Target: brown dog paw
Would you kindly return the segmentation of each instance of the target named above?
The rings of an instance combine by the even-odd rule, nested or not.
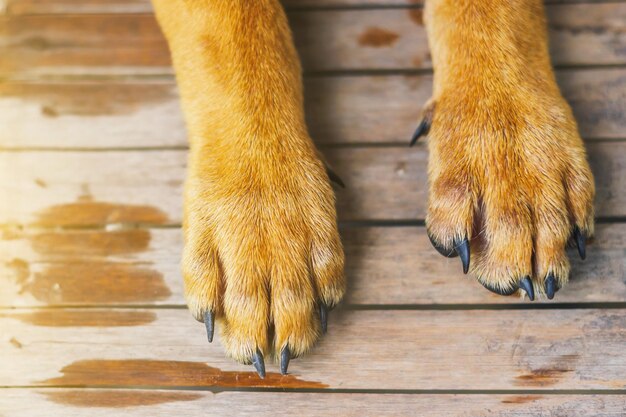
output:
[[[264,357],[275,354],[281,362],[281,372],[286,373],[289,360],[307,352],[325,330],[328,310],[340,302],[345,290],[343,269],[344,257],[337,227],[334,196],[325,168],[308,139],[289,147],[278,141],[266,141],[267,146],[282,148],[255,150],[251,148],[231,152],[227,149],[204,150],[202,155],[192,153],[185,191],[185,206],[183,271],[186,295],[189,307],[196,319],[205,323],[211,342],[215,324],[221,331],[221,341],[228,355],[241,363],[253,364],[262,377],[265,373]]]
[[[483,97],[464,96],[460,94],[443,94],[438,97],[429,128],[429,171],[430,193],[426,222],[429,235],[436,249],[445,256],[460,256],[464,272],[473,274],[486,289],[502,295],[511,295],[520,289],[532,300],[541,293],[552,299],[556,291],[567,283],[570,267],[565,250],[568,244],[577,245],[581,258],[585,258],[585,242],[593,233],[593,211],[594,183],[575,121],[568,106],[558,93],[541,95],[505,94]]]

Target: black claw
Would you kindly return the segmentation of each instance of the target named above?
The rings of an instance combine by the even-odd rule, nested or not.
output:
[[[556,278],[554,277],[553,273],[549,273],[545,281],[545,290],[547,298],[551,300],[553,299],[555,294],[558,289]]]
[[[327,306],[323,303],[319,303],[319,312],[321,325],[321,329],[323,334],[326,334],[327,330],[328,310]]]
[[[583,235],[578,227],[577,226],[574,230],[574,239],[575,239],[579,255],[582,260],[585,260],[586,256],[586,239],[584,235]]]
[[[204,321],[207,333],[208,341],[210,344],[213,340],[214,332],[214,315],[212,311],[207,311],[204,316]]]
[[[409,147],[415,146],[414,145],[420,137],[427,134],[430,128],[430,124],[426,118],[424,118],[420,123],[414,133],[411,139]]]
[[[264,359],[263,355],[259,349],[257,349],[252,359],[252,363],[261,379],[264,379],[266,374],[265,372],[265,368]]]
[[[327,167],[326,166],[327,174],[330,180],[342,188],[345,188],[345,184],[342,180],[331,168]]]
[[[520,288],[524,290],[527,294],[529,299],[534,302],[534,290],[532,282],[529,276],[527,276],[521,280],[519,284]]]
[[[436,242],[428,232],[427,235],[432,245],[437,251],[439,253],[444,256],[449,258],[453,258],[458,256],[458,253],[454,250],[454,246],[452,249],[447,249]]]
[[[462,262],[464,275],[468,273],[470,264],[470,247],[468,239],[464,237],[464,240],[459,244],[455,246],[455,250],[459,256]]]
[[[289,363],[291,358],[291,354],[289,349],[287,345],[282,349],[281,353],[281,357],[280,370],[282,375],[286,375],[287,373]]]

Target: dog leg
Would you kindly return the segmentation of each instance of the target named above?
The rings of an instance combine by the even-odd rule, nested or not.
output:
[[[508,295],[521,289],[532,300],[536,294],[544,294],[549,298],[567,282],[570,266],[564,249],[570,241],[577,244],[580,254],[584,257],[585,240],[593,234],[593,209],[594,185],[583,144],[570,108],[560,94],[549,59],[544,9],[542,0],[426,0],[425,17],[434,67],[434,89],[429,134],[429,173],[430,191],[427,227],[431,239],[440,252],[451,255],[459,254],[463,264],[485,287],[499,294]]]
[[[190,310],[197,320],[204,322],[211,340],[215,321],[221,331],[221,340],[228,355],[241,363],[253,363],[262,377],[265,373],[264,357],[275,352],[280,358],[282,372],[286,373],[289,360],[308,351],[325,328],[327,311],[341,300],[345,286],[343,272],[344,257],[337,229],[334,195],[327,173],[309,136],[304,121],[300,66],[284,12],[277,0],[154,0],[157,17],[170,45],[190,140],[189,164],[184,197],[184,226],[185,244],[182,264],[186,295]]]

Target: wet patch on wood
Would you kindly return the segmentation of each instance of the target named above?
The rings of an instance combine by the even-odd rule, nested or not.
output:
[[[29,313],[18,313],[7,315],[8,317],[17,319],[23,322],[37,326],[48,327],[119,327],[140,326],[148,324],[156,320],[156,316],[154,312],[140,311],[89,311],[46,310]]]
[[[85,360],[75,362],[61,369],[62,376],[42,381],[42,385],[69,386],[88,386],[92,387],[123,386],[200,387],[267,387],[296,389],[313,388],[321,389],[329,386],[320,382],[303,380],[291,375],[284,375],[274,372],[267,373],[265,379],[261,379],[254,371],[244,372],[224,371],[201,362],[146,360],[127,359],[129,360]]]
[[[167,223],[168,219],[165,213],[155,207],[139,205],[130,205],[84,200],[73,203],[57,205],[48,208],[38,213],[38,219],[31,225],[41,227],[46,227],[59,226],[63,227],[72,226],[95,226],[114,223],[127,223],[134,224],[139,223],[156,224],[158,225]]]
[[[74,264],[48,264],[42,272],[30,272],[18,269],[16,274],[17,282],[21,287],[20,293],[29,293],[38,301],[48,304],[93,304],[134,303],[156,301],[166,299],[171,296],[171,292],[167,286],[161,273],[146,267],[120,263],[92,262]]]
[[[125,391],[111,390],[103,391],[81,390],[73,390],[71,391],[59,391],[45,392],[44,394],[49,400],[59,404],[67,405],[75,407],[96,408],[123,408],[130,407],[154,405],[175,402],[192,401],[201,398],[202,394],[197,393],[179,392],[147,391]]]
[[[12,337],[9,341],[10,344],[16,348],[20,349],[23,347],[22,343],[18,341],[15,337]]]
[[[423,10],[421,9],[409,9],[408,12],[410,19],[416,24],[420,26],[423,26],[424,22],[423,21]]]
[[[505,404],[523,404],[536,401],[542,399],[543,397],[544,396],[534,395],[521,395],[519,396],[509,396],[504,398],[501,402]]]
[[[514,384],[518,386],[525,386],[542,387],[554,385],[560,381],[565,375],[573,371],[569,369],[560,369],[540,368],[518,376],[515,378]]]
[[[93,256],[104,257],[113,255],[130,254],[142,252],[148,249],[151,237],[149,230],[139,229],[127,229],[129,230],[106,231],[91,231],[87,230],[81,231],[71,230],[60,232],[44,232],[35,234],[29,237],[33,250],[47,258],[62,256],[70,256],[76,260],[83,260],[87,257]]]
[[[110,257],[138,254],[149,249],[151,237],[150,231],[144,229],[108,230],[73,230],[26,233],[21,232],[3,233],[2,238],[6,240],[15,239],[24,239],[28,241],[32,249],[38,254],[36,263],[30,263],[23,259],[15,258],[5,265],[12,271],[13,279],[19,287],[19,294],[29,293],[38,301],[51,305],[66,304],[80,305],[85,304],[142,303],[168,299],[172,294],[160,272],[151,268],[149,264],[130,261],[121,262]]]
[[[398,40],[399,36],[397,33],[384,29],[376,27],[370,27],[359,36],[358,41],[361,46],[374,47],[382,47],[389,46],[393,44]]]

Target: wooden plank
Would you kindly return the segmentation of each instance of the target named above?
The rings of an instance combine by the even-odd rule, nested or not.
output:
[[[0,131],[0,143],[3,148],[73,148],[90,149],[186,146],[187,140],[175,85],[171,80],[152,81],[61,83],[0,83],[0,125],[8,127]],[[362,143],[407,143],[418,122],[422,104],[430,97],[432,90],[432,77],[428,75],[410,76],[372,76],[307,78],[305,83],[307,116],[311,133],[318,144]],[[565,96],[570,102],[579,123],[581,134],[589,140],[601,139],[624,139],[626,130],[626,68],[611,69],[571,70],[558,72],[558,80]]]
[[[66,310],[52,309],[29,311],[3,310],[0,322],[5,343],[0,344],[0,354],[5,360],[0,370],[0,384],[4,386],[107,387],[271,387],[316,389],[431,390],[526,390],[535,389],[558,390],[623,390],[626,386],[626,355],[622,352],[626,338],[626,310],[393,311],[332,311],[328,332],[321,344],[308,357],[292,361],[289,376],[282,377],[273,363],[268,362],[268,376],[262,381],[250,366],[240,365],[225,357],[220,343],[208,344],[203,325],[192,319],[187,310]]]
[[[14,16],[0,18],[0,53],[3,57],[0,67],[0,74],[20,78],[57,74],[140,74],[171,73],[169,51],[152,14],[97,14],[79,15],[51,15]],[[420,9],[365,9],[294,12],[289,14],[297,46],[306,71],[328,71],[422,69],[431,68],[430,56]],[[554,5],[548,7],[553,61],[557,65],[614,65],[626,63],[626,3],[605,3],[599,4]]]
[[[185,173],[186,151],[47,152],[0,152],[0,194],[3,200],[12,203],[0,205],[0,218],[3,224],[25,224],[37,226],[91,226],[120,223],[139,223],[168,225],[181,223],[182,184]],[[326,150],[327,159],[347,184],[347,189],[336,192],[339,216],[341,220],[424,219],[428,192],[426,172],[427,152],[425,144],[410,149],[401,147],[380,148],[334,148]],[[587,148],[597,185],[596,214],[600,217],[623,217],[626,213],[626,195],[622,192],[626,187],[626,142],[598,142],[589,144]]]
[[[102,13],[147,13],[152,12],[150,0],[4,0],[3,7],[5,13],[17,15],[24,14]],[[423,0],[283,0],[282,2],[287,9],[299,9],[304,8],[308,9],[358,7],[396,7],[409,6],[414,7],[423,5]],[[549,4],[588,3],[601,3],[607,0],[545,0]]]
[[[6,417],[48,417],[52,415],[70,417],[87,416],[91,417],[110,416],[114,409],[124,408],[124,415],[130,417],[146,417],[176,415],[183,406],[187,416],[243,416],[274,417],[278,408],[283,415],[334,417],[340,409],[343,417],[395,417],[399,415],[439,417],[530,417],[554,415],[573,417],[620,417],[626,407],[626,397],[621,395],[568,395],[528,394],[504,395],[500,394],[476,395],[427,394],[423,395],[399,394],[363,394],[345,393],[329,395],[325,393],[223,392],[217,393],[162,390],[48,389],[12,389],[4,392],[0,400],[0,408],[6,411]]]
[[[185,305],[179,267],[182,245],[180,229],[135,230],[86,230],[5,232],[0,241],[0,307],[143,305]],[[447,259],[439,256],[430,245],[424,227],[359,227],[342,229],[342,236],[347,260],[346,267],[349,288],[345,305],[476,305],[526,303],[517,297],[501,297],[487,291],[478,283],[462,274],[458,259]],[[626,272],[623,258],[626,247],[626,224],[600,224],[593,243],[589,246],[587,260],[583,263],[572,253],[572,273],[569,284],[559,292],[555,301],[561,303],[589,303],[626,302]]]

